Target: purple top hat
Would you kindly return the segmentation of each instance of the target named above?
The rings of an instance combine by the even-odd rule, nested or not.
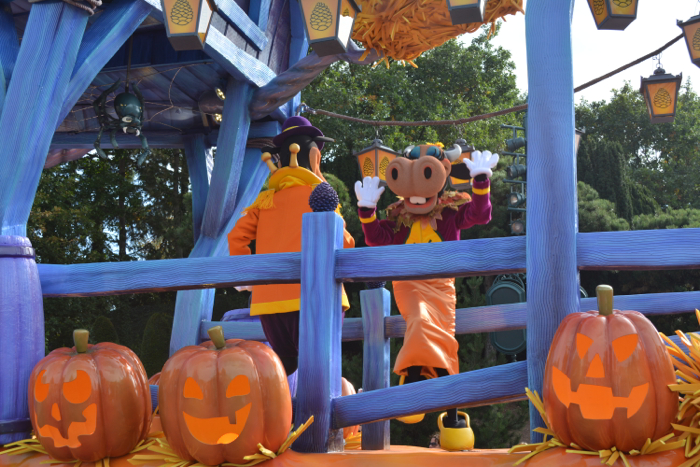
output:
[[[306,135],[314,137],[317,136],[324,136],[320,130],[312,125],[310,121],[303,117],[299,116],[294,116],[289,118],[284,122],[281,133],[273,138],[273,144],[279,148],[287,138],[297,135]],[[316,141],[319,150],[323,150],[324,143],[323,141]]]

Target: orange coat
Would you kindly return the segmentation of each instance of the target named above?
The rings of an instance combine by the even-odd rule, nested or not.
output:
[[[256,254],[263,254],[301,251],[302,223],[302,214],[312,212],[308,200],[314,185],[323,182],[309,171],[301,168],[291,169],[279,169],[271,178],[269,184],[272,190],[262,193],[253,205],[247,209],[228,235],[230,255],[243,255],[252,253],[249,247],[251,241],[256,240]],[[300,310],[300,284],[273,284],[253,286],[251,310],[251,315],[283,313]],[[354,248],[354,240],[347,230],[344,233],[344,248]],[[349,302],[343,289],[343,312],[349,308]]]

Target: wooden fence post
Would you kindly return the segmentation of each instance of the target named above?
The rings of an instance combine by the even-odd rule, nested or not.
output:
[[[343,450],[343,432],[339,429],[332,429],[332,400],[341,396],[341,330],[342,312],[341,295],[342,285],[335,280],[335,252],[343,248],[344,223],[341,217],[332,212],[304,213],[302,223],[301,282],[299,344],[299,360],[296,403],[296,426],[305,422],[313,414],[315,421],[294,444],[294,449],[300,452],[331,452]]]
[[[574,148],[574,108],[571,27],[572,0],[531,0],[528,4],[526,24],[529,90],[527,178],[531,188],[528,193],[527,232],[527,343],[528,387],[542,394],[545,365],[550,345],[561,320],[567,315],[579,310],[579,286],[577,266],[577,204],[576,159]],[[537,411],[531,404],[530,411],[531,429],[545,426]],[[542,434],[532,432],[532,442],[541,442]]]
[[[385,318],[390,316],[391,297],[389,291],[382,287],[380,288],[361,291],[360,295],[364,341],[363,346],[363,392],[387,388],[390,384],[390,342],[385,333]],[[362,425],[362,450],[382,450],[389,449],[390,440],[389,420]]]

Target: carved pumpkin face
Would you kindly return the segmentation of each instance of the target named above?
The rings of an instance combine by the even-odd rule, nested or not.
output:
[[[546,365],[544,394],[545,410],[553,430],[562,441],[568,444],[573,442],[586,449],[594,450],[609,449],[614,446],[625,451],[641,448],[647,438],[656,439],[670,432],[670,424],[677,411],[677,397],[666,386],[675,382],[673,366],[658,333],[649,320],[636,311],[615,311],[610,316],[602,316],[597,311],[571,314],[564,319],[555,336]]]
[[[222,342],[223,346],[219,349],[210,341],[198,346],[186,347],[175,353],[165,364],[159,383],[159,402],[162,426],[170,445],[180,457],[209,465],[216,465],[224,462],[245,463],[243,457],[258,452],[257,444],[261,443],[274,452],[282,445],[291,427],[291,399],[283,366],[274,352],[262,343],[234,339]]]
[[[147,435],[151,416],[150,394],[145,371],[135,354],[125,347],[109,343],[104,343],[88,347],[81,354],[74,349],[63,348],[55,350],[37,364],[30,377],[29,392],[30,417],[35,432],[42,445],[52,457],[58,460],[69,460],[78,459],[85,462],[92,462],[108,456],[115,457],[127,454]]]

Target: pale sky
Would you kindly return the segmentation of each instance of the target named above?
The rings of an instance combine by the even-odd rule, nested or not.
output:
[[[675,20],[685,20],[698,13],[699,0],[639,0],[637,19],[628,26],[625,31],[597,31],[587,0],[576,0],[572,25],[574,68],[574,85],[578,86],[634,60],[660,47],[682,32]],[[522,13],[507,19],[494,43],[510,50],[516,65],[517,83],[520,90],[527,91],[527,66],[525,36],[525,21]],[[576,103],[583,98],[589,101],[609,100],[613,89],[621,88],[625,81],[630,81],[635,88],[639,88],[640,76],[648,77],[653,74],[656,62],[650,59],[576,94]],[[690,79],[696,91],[700,91],[700,69],[691,62],[684,39],[682,39],[662,53],[661,62],[666,72],[676,75],[683,73],[683,83]]]

